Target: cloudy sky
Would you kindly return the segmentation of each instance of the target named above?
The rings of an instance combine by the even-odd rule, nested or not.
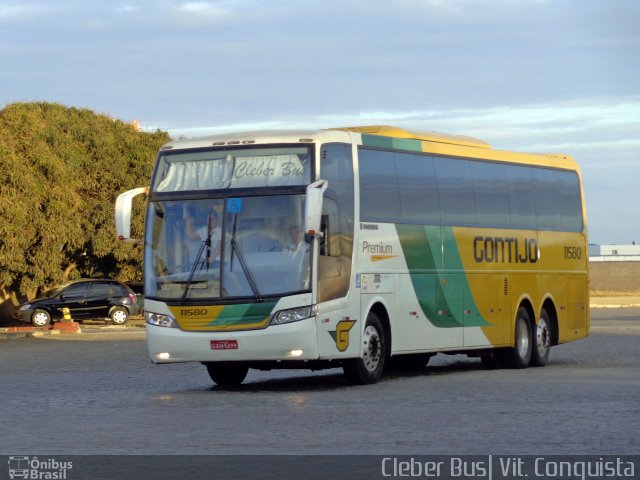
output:
[[[381,124],[475,136],[499,148],[572,154],[580,162],[584,175],[592,243],[640,243],[640,0],[254,0],[190,1],[112,0],[0,0],[0,108],[15,101],[47,101],[87,108],[128,121],[138,120],[144,129],[166,129],[173,135],[191,136],[235,130]]]

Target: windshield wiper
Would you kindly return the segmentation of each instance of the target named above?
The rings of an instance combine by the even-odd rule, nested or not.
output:
[[[232,234],[230,242],[232,248],[230,257],[230,270],[233,271],[234,252],[237,255],[244,273],[252,290],[257,301],[262,301],[262,297],[256,282],[240,248],[236,241],[237,224],[238,216],[236,213],[234,216]]]
[[[189,293],[198,264],[199,264],[206,247],[209,256],[209,254],[211,243],[211,233],[209,232],[206,239],[202,241],[198,252],[189,275],[186,282],[185,289],[181,298],[181,301],[184,301],[187,297]]]
[[[247,264],[243,254],[234,237],[232,237],[230,242],[233,250],[236,254],[243,270],[247,279],[249,284],[254,292],[255,297],[258,302],[262,301],[262,297],[255,280]]]

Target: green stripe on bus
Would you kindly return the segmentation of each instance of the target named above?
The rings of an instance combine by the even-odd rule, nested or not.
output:
[[[277,302],[266,302],[264,303],[245,304],[229,305],[225,306],[220,312],[216,319],[206,325],[208,326],[219,326],[240,325],[254,323],[262,321],[270,315]]]
[[[395,138],[377,135],[366,134],[362,134],[362,141],[364,146],[383,148],[405,150],[409,151],[422,152],[422,142],[418,140],[410,139]]]
[[[429,321],[436,327],[445,328],[468,326],[486,326],[490,324],[482,317],[475,304],[463,267],[451,227],[396,224],[396,228],[415,293],[421,309]],[[448,268],[462,273],[448,274],[442,273],[442,240],[452,251],[448,252]],[[471,311],[465,316],[465,310]]]
[[[491,325],[482,315],[475,302],[458,248],[454,233],[452,227],[441,227],[442,235],[442,242],[445,249],[448,249],[445,268],[463,273],[459,276],[462,282],[460,293],[454,293],[449,295],[449,305],[455,308],[456,315],[461,315],[460,319],[466,327],[475,326],[487,326]]]

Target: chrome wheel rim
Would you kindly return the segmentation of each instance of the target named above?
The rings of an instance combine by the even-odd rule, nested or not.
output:
[[[541,318],[537,326],[536,333],[537,349],[539,356],[543,358],[546,357],[550,347],[550,331],[549,326],[545,318]]]
[[[382,354],[382,349],[380,336],[377,330],[372,326],[367,326],[364,332],[364,339],[363,337],[364,349],[363,362],[366,369],[370,372],[374,371],[380,363]]]

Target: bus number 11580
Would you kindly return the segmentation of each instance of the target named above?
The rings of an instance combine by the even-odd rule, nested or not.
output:
[[[564,257],[565,259],[574,260],[580,260],[582,257],[582,249],[581,247],[569,246],[570,247],[566,246],[564,248]]]
[[[183,309],[180,309],[180,314],[183,316],[205,316],[208,314],[208,310],[205,308],[187,308]]]

